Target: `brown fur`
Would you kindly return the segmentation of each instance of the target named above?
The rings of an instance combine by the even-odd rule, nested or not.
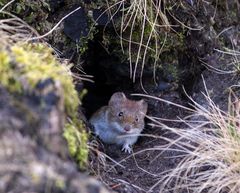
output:
[[[147,110],[147,104],[144,100],[136,101],[130,100],[125,97],[124,93],[118,92],[113,94],[110,100],[108,105],[101,108],[91,117],[90,122],[94,127],[94,131],[97,136],[102,140],[107,143],[113,144],[122,145],[122,149],[126,152],[131,152],[131,147],[137,140],[141,132],[144,128],[144,118],[146,114]]]
[[[116,122],[117,122],[121,125],[127,125],[125,124],[131,125],[135,128],[137,128],[142,129],[144,125],[144,118],[147,111],[147,103],[142,100],[138,101],[130,100],[125,97],[126,96],[121,94],[117,93],[115,93],[111,98],[109,102],[108,110],[109,114],[108,115],[109,121]],[[119,117],[118,114],[123,111],[123,116]],[[137,117],[138,121],[135,121]]]

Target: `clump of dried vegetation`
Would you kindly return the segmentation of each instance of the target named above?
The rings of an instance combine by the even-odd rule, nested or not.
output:
[[[233,193],[237,193],[240,189],[240,102],[239,100],[232,91],[230,91],[228,109],[227,113],[222,110],[213,102],[208,93],[204,94],[207,104],[208,105],[201,105],[197,103],[192,99],[193,105],[196,110],[194,114],[186,120],[182,120],[187,127],[187,129],[173,128],[168,128],[178,136],[177,140],[168,139],[174,151],[181,152],[181,160],[177,167],[169,171],[165,171],[160,179],[149,191],[155,190],[158,185],[160,187],[159,192],[171,192],[175,193],[184,192],[205,193],[203,192],[220,193],[226,192]],[[157,126],[164,126],[157,119],[152,119]]]
[[[153,79],[156,80],[156,70],[160,65],[159,60],[160,56],[169,46],[172,47],[170,39],[177,39],[173,44],[179,43],[180,47],[184,47],[183,43],[184,33],[188,30],[200,30],[200,28],[193,28],[184,23],[183,21],[175,16],[174,10],[178,9],[180,6],[183,10],[192,5],[187,1],[157,0],[133,0],[129,1],[123,0],[106,0],[107,6],[108,6],[107,10],[114,25],[116,32],[119,37],[122,51],[127,57],[129,64],[129,77],[135,82],[140,73],[140,83],[144,91],[142,80],[143,72],[145,66],[150,66],[153,70]]]
[[[171,26],[166,15],[166,11],[165,2],[159,1],[149,1],[145,0],[135,1],[136,0],[128,2],[126,1],[120,1],[114,6],[118,6],[122,11],[120,29],[120,36],[122,48],[124,41],[128,42],[128,49],[130,68],[130,77],[135,81],[138,63],[142,62],[142,72],[144,67],[147,54],[150,52],[154,52],[155,63],[161,51],[160,48],[160,29],[165,29],[165,32],[169,31]],[[134,61],[135,66],[131,65]],[[137,54],[134,54],[135,50],[137,51]],[[127,31],[128,36],[125,35]]]

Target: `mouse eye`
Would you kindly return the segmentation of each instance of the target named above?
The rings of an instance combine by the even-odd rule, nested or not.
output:
[[[121,117],[123,116],[123,112],[119,112],[118,116]]]
[[[137,123],[139,121],[138,117],[136,117],[135,120]]]

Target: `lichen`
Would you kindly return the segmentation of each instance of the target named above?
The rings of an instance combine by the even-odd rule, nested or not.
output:
[[[65,110],[68,120],[65,125],[64,132],[64,136],[68,143],[70,154],[75,157],[81,168],[86,165],[88,157],[88,152],[87,143],[88,135],[84,130],[85,126],[77,117],[78,113],[77,112],[80,102],[77,91],[76,91],[73,83],[73,79],[71,75],[70,68],[71,66],[59,62],[53,54],[53,50],[44,44],[37,43],[33,44],[27,43],[19,43],[7,48],[0,49],[0,72],[1,76],[0,83],[11,92],[18,94],[21,94],[35,88],[36,85],[41,81],[49,78],[61,84],[63,90],[63,94]]]
[[[0,70],[5,77],[1,79],[1,83],[12,91],[16,91],[20,92],[23,88],[20,84],[21,80],[26,79],[32,88],[41,80],[49,78],[60,82],[63,88],[64,92],[64,98],[65,106],[67,114],[73,117],[79,104],[78,96],[73,84],[73,80],[70,74],[69,66],[61,65],[52,54],[53,50],[45,45],[43,44],[16,44],[10,48],[12,57],[7,56],[7,53],[3,51],[0,56],[2,65],[1,64]]]
[[[85,130],[82,129],[82,131],[80,134],[79,129],[80,127],[80,129],[85,127],[82,121],[76,121],[75,119],[75,121],[71,123],[67,123],[65,126],[64,136],[68,143],[68,145],[69,151],[71,156],[74,157],[78,164],[79,164],[80,168],[85,168],[85,167],[87,163],[88,153],[87,140],[88,142],[88,135]],[[82,159],[85,158],[87,159]]]
[[[9,57],[7,52],[3,51],[1,52],[0,53],[0,71],[1,77],[0,82],[3,86],[7,87],[10,91],[15,91],[20,92],[21,88],[21,86],[19,82],[15,80],[16,75],[12,70],[11,64],[10,61],[10,57]]]

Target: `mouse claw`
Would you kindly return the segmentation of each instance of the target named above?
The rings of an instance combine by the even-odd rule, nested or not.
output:
[[[126,152],[124,153],[129,153],[129,155],[132,151],[132,148],[128,145],[124,145],[122,149],[122,151]]]

